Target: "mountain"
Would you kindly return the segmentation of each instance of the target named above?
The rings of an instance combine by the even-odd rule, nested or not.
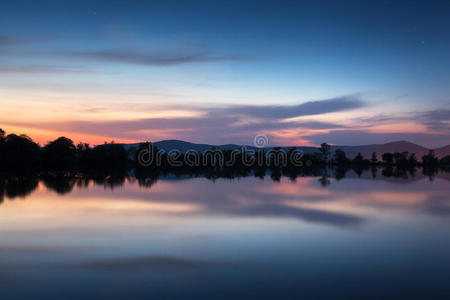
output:
[[[450,145],[448,145],[437,149],[435,149],[435,153],[437,157],[441,158],[447,155],[450,155]]]
[[[240,149],[242,146],[234,144],[215,145],[203,144],[197,144],[183,141],[179,140],[162,140],[164,141],[155,142],[155,146],[159,149],[162,149],[168,152],[173,149],[176,149],[182,152],[185,152],[189,150],[195,150],[193,151],[203,152],[216,146],[216,149],[225,151],[226,150]]]
[[[154,142],[154,144],[159,150],[163,150],[167,152],[174,150],[178,150],[183,153],[189,150],[195,150],[193,151],[203,152],[214,147],[217,149],[225,151],[226,150],[240,149],[243,146],[234,144],[215,145],[205,144],[200,144],[192,143],[180,140],[164,140],[162,141]],[[136,148],[139,146],[139,142],[135,144],[124,144],[125,148],[128,149],[133,147]],[[255,148],[247,146],[248,149],[253,148],[251,149]]]
[[[375,144],[355,146],[339,146],[335,145],[331,146],[331,154],[334,154],[335,150],[340,149],[346,153],[347,157],[354,158],[359,152],[366,158],[370,159],[373,152],[376,152],[379,160],[380,160],[383,153],[387,153],[402,152],[415,153],[416,157],[420,160],[422,156],[428,154],[429,149],[416,144],[405,141],[399,141],[383,144]],[[164,140],[153,143],[159,149],[168,152],[176,149],[182,152],[185,152],[191,150],[203,152],[214,147],[220,150],[226,150],[241,149],[243,145],[232,144],[216,145],[192,143],[180,140]],[[440,158],[450,154],[450,145],[436,149],[435,150],[436,155]],[[295,146],[299,149],[308,154],[318,152],[318,148],[305,146]],[[139,144],[123,144],[128,149],[133,148],[137,148]],[[244,146],[248,149],[257,149],[255,146]],[[282,149],[288,150],[293,147],[282,147]],[[268,147],[264,149],[270,149],[274,147]]]

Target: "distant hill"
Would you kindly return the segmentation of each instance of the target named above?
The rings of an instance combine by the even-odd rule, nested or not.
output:
[[[181,152],[185,152],[189,150],[194,150],[199,152],[203,152],[214,147],[220,150],[229,150],[238,149],[242,147],[242,146],[234,144],[215,145],[203,144],[197,144],[183,141],[179,140],[165,140],[154,143],[158,149],[162,149],[166,151],[169,151],[173,149],[177,149],[181,151]]]
[[[435,152],[436,156],[441,157],[443,157],[447,155],[450,155],[450,145],[448,145],[437,149],[435,149]]]
[[[167,152],[177,149],[181,152],[187,152],[188,150],[192,150],[200,152],[203,152],[214,147],[220,150],[228,150],[239,149],[243,146],[234,144],[215,145],[205,144],[200,144],[192,143],[180,140],[164,140],[162,141],[154,142],[154,144],[159,150],[163,150]],[[137,148],[139,146],[139,142],[135,144],[124,144],[125,148],[129,149],[133,147]],[[255,147],[246,147],[250,149]]]
[[[347,157],[354,158],[359,152],[366,158],[370,159],[373,152],[377,152],[378,159],[381,159],[381,155],[385,153],[404,152],[415,153],[416,157],[420,160],[422,156],[428,153],[429,149],[416,144],[405,141],[399,141],[383,144],[375,144],[356,146],[331,146],[331,153],[334,154],[335,150],[340,149],[346,153]],[[189,150],[194,150],[199,152],[203,152],[214,147],[220,150],[226,150],[241,149],[243,145],[232,144],[216,145],[192,143],[180,140],[162,140],[154,143],[157,148],[167,151],[176,149],[182,152],[185,152]],[[440,158],[450,154],[450,145],[436,149],[435,150],[436,155]],[[308,154],[319,151],[317,147],[295,146],[299,149]],[[133,148],[137,148],[139,144],[123,144],[128,149]],[[250,146],[246,146],[247,149],[257,149],[256,147]],[[289,149],[293,147],[281,147],[284,149]],[[274,147],[269,147],[265,149],[270,149]]]

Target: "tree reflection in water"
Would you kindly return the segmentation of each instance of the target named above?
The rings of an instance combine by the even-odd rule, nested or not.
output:
[[[291,169],[261,169],[250,173],[234,172],[229,170],[201,173],[174,173],[166,174],[158,172],[144,172],[140,170],[115,170],[107,172],[76,173],[68,172],[27,173],[23,174],[0,174],[0,204],[5,198],[12,199],[19,197],[24,198],[35,190],[41,181],[46,188],[62,195],[70,193],[74,187],[86,188],[91,184],[102,186],[111,189],[124,185],[126,180],[136,180],[141,188],[151,188],[161,178],[184,178],[203,177],[213,181],[220,178],[232,179],[252,176],[262,179],[268,177],[275,182],[280,182],[281,177],[288,177],[291,181],[295,181],[297,177],[318,177],[319,184],[326,188],[331,184],[330,177],[338,181],[347,177],[364,178],[378,180],[378,179],[396,181],[400,180],[407,181],[428,178],[431,182],[435,177],[444,176],[450,174],[450,170],[434,168],[407,168],[388,166],[382,168],[368,167],[346,168],[341,166],[332,168],[305,168],[295,171]]]

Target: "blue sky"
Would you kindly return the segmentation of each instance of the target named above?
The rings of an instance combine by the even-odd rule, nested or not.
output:
[[[118,1],[15,1],[2,4],[0,15],[0,118],[0,126],[10,132],[27,133],[42,143],[63,134],[93,143],[114,139],[121,141],[152,140],[172,138],[211,143],[251,143],[255,134],[267,134],[277,144],[318,144],[322,139],[335,144],[357,144],[359,140],[385,142],[395,139],[406,139],[423,145],[436,147],[450,143],[449,107],[450,97],[450,3],[446,1],[353,1],[319,1],[315,3],[298,1],[144,1],[137,3]],[[312,103],[321,109],[311,114],[302,112],[305,103]],[[287,117],[276,113],[291,109],[298,113]],[[330,110],[328,105],[343,106],[354,101],[344,109]],[[157,126],[160,122],[177,126]],[[441,115],[439,120],[433,119],[438,111]]]

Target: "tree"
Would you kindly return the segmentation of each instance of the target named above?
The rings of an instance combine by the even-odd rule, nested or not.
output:
[[[121,168],[125,168],[127,164],[128,160],[128,155],[124,147],[121,145],[112,142],[110,143],[106,143],[102,145],[97,146],[91,150],[91,154],[92,166],[101,169],[106,169],[115,168],[113,169]]]
[[[349,164],[350,161],[349,160],[346,156],[346,153],[340,149],[337,149],[335,152],[334,156],[334,160],[337,165],[345,165]]]
[[[439,162],[438,158],[435,155],[435,154],[434,150],[429,150],[429,152],[428,154],[423,156],[422,159],[422,161],[423,165],[428,166],[437,166]]]
[[[72,140],[65,137],[59,137],[59,138],[49,143],[43,148],[42,153],[42,163],[45,168],[59,170],[68,170],[75,166],[76,160],[76,148]]]
[[[319,149],[320,152],[322,156],[322,159],[326,162],[328,162],[328,158],[330,154],[330,153],[331,146],[326,143],[322,143]]]
[[[441,159],[439,163],[440,163],[440,167],[445,171],[449,172],[450,170],[450,155],[449,155],[447,156],[446,156],[442,158]]]
[[[371,158],[371,163],[373,164],[377,164],[378,161],[376,152],[373,152]]]
[[[393,154],[393,158],[396,164],[399,165],[406,165],[408,162],[408,152],[396,152]]]
[[[410,154],[410,155],[408,159],[408,164],[412,166],[416,165],[417,163],[417,159],[414,153]]]
[[[134,160],[137,168],[147,168],[154,169],[157,167],[158,159],[158,150],[156,146],[150,142],[146,142],[144,143],[140,143],[138,148],[135,154]]]
[[[450,155],[448,155],[444,157],[440,160],[440,164],[444,166],[450,166]]]
[[[2,139],[1,151],[0,160],[1,160],[0,167],[2,169],[12,169],[16,171],[20,171],[37,167],[39,162],[39,146],[31,140],[28,136],[24,135],[9,134],[9,135]]]
[[[82,169],[86,169],[92,167],[93,165],[92,148],[86,143],[79,143],[76,148],[77,164],[78,167]]]
[[[392,153],[385,153],[382,155],[382,159],[385,164],[392,164],[393,162],[393,157]]]
[[[3,165],[4,147],[3,147],[4,145],[5,137],[5,133],[0,127],[0,166]],[[1,194],[1,190],[0,192]]]
[[[365,163],[365,161],[362,155],[360,154],[362,153],[358,153],[356,157],[353,159],[353,163],[359,165]]]

